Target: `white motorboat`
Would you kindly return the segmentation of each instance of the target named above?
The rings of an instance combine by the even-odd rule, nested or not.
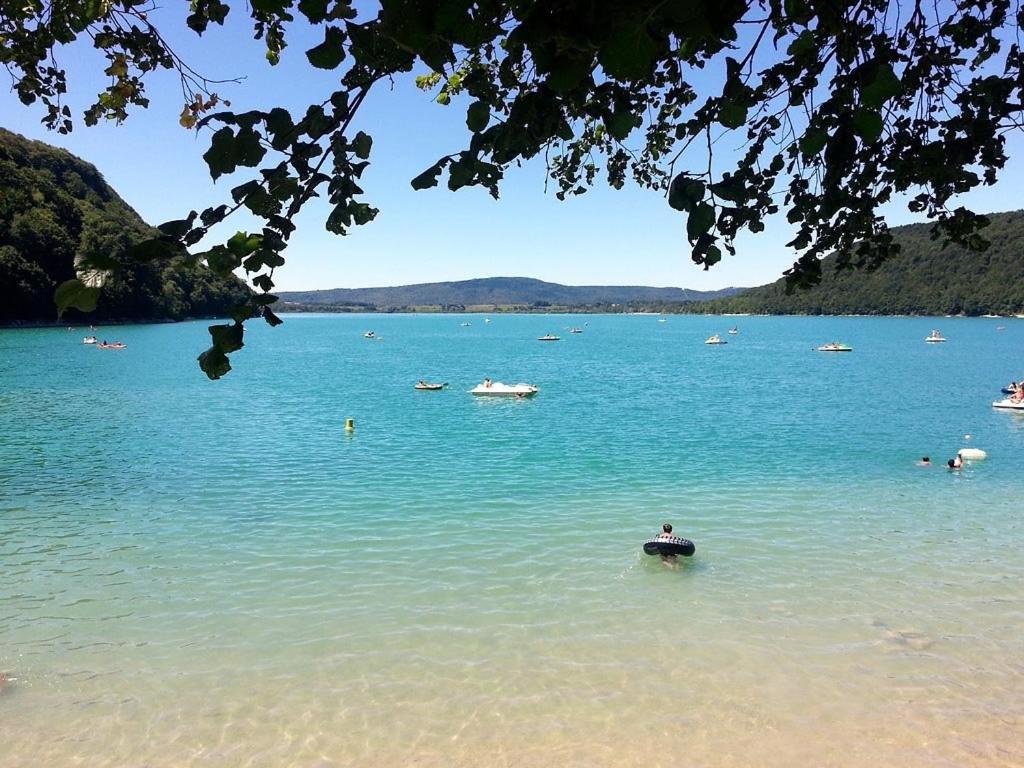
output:
[[[368,331],[363,334],[364,338],[371,339],[377,338],[376,337],[375,332],[371,330],[372,331]]]
[[[657,321],[660,323],[666,323],[667,321],[667,319],[662,318]]]
[[[832,342],[827,344],[822,345],[817,348],[817,351],[826,352],[852,352],[853,348],[847,345],[837,342]]]
[[[559,341],[560,337],[556,335],[548,333],[543,336],[537,338],[537,340],[542,341],[548,341],[550,342],[555,341]]]
[[[1002,400],[992,402],[992,407],[998,409],[1015,411],[1024,413],[1024,400],[1016,400],[1011,397],[1009,397]]]
[[[510,385],[499,382],[493,382],[486,380],[472,389],[470,393],[477,396],[531,397],[539,391],[539,388],[531,384],[521,383]]]
[[[704,343],[708,345],[723,345],[728,343],[727,341],[722,339],[719,334],[712,334]]]
[[[570,333],[575,334],[579,334],[583,333],[583,329],[578,327],[574,327],[570,329]]]
[[[463,322],[462,324],[461,322],[461,327],[471,327],[472,324],[469,322]]]
[[[97,344],[97,338],[94,336],[87,336],[83,338],[82,344],[93,345]]]
[[[739,333],[738,329],[739,328],[734,326],[734,327],[728,330],[728,334],[731,335],[736,335]]]
[[[929,335],[924,340],[929,343],[935,343],[944,342],[947,340],[945,338],[938,329],[933,329]]]

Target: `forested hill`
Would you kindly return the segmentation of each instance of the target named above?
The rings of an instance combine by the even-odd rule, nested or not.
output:
[[[945,247],[930,238],[930,225],[918,224],[894,228],[893,233],[902,246],[901,255],[885,262],[874,272],[852,270],[835,272],[833,256],[822,263],[823,279],[815,288],[786,295],[784,280],[748,290],[734,297],[688,305],[683,312],[792,314],[904,314],[947,315],[1015,314],[1024,312],[1024,211],[989,214],[991,224],[981,233],[992,244],[985,252],[972,252],[953,245]]]
[[[523,277],[493,277],[471,280],[408,285],[391,287],[285,292],[280,294],[282,304],[293,303],[306,307],[325,306],[362,306],[383,309],[426,307],[513,306],[585,306],[647,302],[677,303],[728,296],[742,289],[730,288],[710,292],[690,291],[680,288],[664,288],[637,286],[569,286]]]
[[[126,249],[134,242],[153,236],[147,224],[108,186],[96,168],[65,151],[0,129],[0,324],[46,322],[58,319],[53,297],[56,286],[75,276],[75,256],[105,253],[124,265],[122,273],[103,287],[96,311],[85,316],[70,309],[65,318],[68,322],[79,321],[180,319],[192,316],[216,316],[243,300],[248,290],[241,281],[216,277],[205,266],[179,262],[142,264],[125,259]]]

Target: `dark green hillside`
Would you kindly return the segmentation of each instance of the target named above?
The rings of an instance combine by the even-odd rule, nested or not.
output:
[[[930,238],[930,226],[925,224],[894,228],[893,233],[902,246],[901,255],[885,262],[875,272],[851,271],[836,272],[831,256],[823,262],[823,280],[816,288],[786,295],[784,280],[748,290],[737,296],[686,306],[682,311],[723,313],[738,312],[781,314],[967,314],[967,315],[1024,313],[1024,211],[989,214],[991,224],[981,233],[992,244],[985,252],[972,252],[953,245],[945,247]]]
[[[65,151],[0,129],[0,324],[55,321],[58,315],[52,296],[57,285],[75,276],[75,258],[104,253],[123,265],[122,273],[103,287],[96,311],[87,316],[88,321],[118,320],[179,319],[190,316],[215,316],[243,300],[247,290],[240,281],[219,279],[203,266],[179,262],[142,265],[124,258],[129,244],[152,236],[152,229],[108,186],[96,168]],[[65,317],[70,322],[84,317],[73,309]]]

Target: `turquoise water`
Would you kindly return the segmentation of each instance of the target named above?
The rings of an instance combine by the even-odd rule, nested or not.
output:
[[[193,362],[207,340],[202,323],[100,329],[101,336],[129,344],[121,353],[82,346],[83,329],[0,331],[0,671],[0,734],[5,766],[416,766],[715,765],[1024,765],[1023,418],[990,408],[1000,386],[1024,376],[1024,321],[1011,319],[741,318],[615,316],[373,316],[290,316],[282,328],[253,327],[229,377],[208,383]],[[698,550],[674,572],[639,553],[639,544],[668,519]],[[532,401],[479,400],[466,392],[483,378],[540,385]],[[957,474],[914,466],[925,453],[941,464],[963,446],[983,447],[990,456]],[[854,346],[853,354],[821,354],[811,348],[836,338]],[[705,346],[706,336],[740,326],[726,347]],[[450,382],[442,392],[413,391],[418,378]],[[928,346],[922,339],[937,325],[950,342]],[[563,335],[558,344],[534,341],[548,330]]]

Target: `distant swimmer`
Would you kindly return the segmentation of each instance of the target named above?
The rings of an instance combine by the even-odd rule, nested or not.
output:
[[[962,469],[963,464],[963,460],[959,452],[954,459],[950,459],[947,463],[947,467],[951,470],[958,470]]]
[[[931,467],[932,465],[930,457],[924,455],[917,465],[923,467]]]

